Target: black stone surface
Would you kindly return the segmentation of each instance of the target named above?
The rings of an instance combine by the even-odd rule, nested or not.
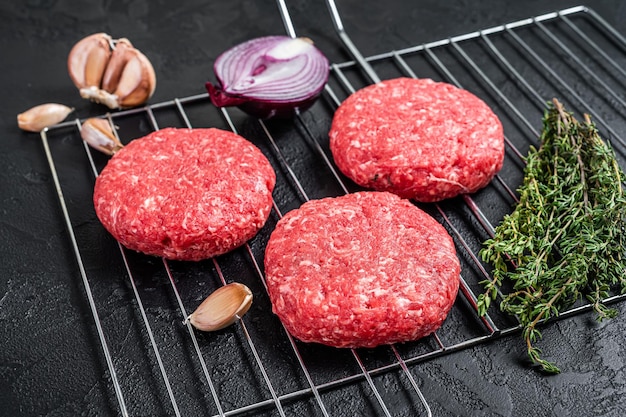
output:
[[[276,3],[269,0],[190,1],[126,1],[27,0],[0,3],[0,145],[0,416],[114,416],[120,413],[39,136],[18,130],[15,115],[39,103],[58,102],[75,107],[80,118],[103,114],[107,109],[80,99],[67,74],[66,59],[71,45],[86,35],[100,31],[129,39],[149,57],[156,68],[158,84],[152,103],[203,93],[214,59],[226,48],[255,36],[285,33]],[[412,366],[422,391],[435,416],[623,416],[626,412],[625,338],[626,315],[598,325],[589,312],[545,326],[542,347],[564,370],[557,376],[544,376],[527,366],[522,344],[516,336],[509,336]],[[127,283],[110,277],[124,274],[117,249],[95,221],[86,195],[93,180],[83,166],[72,167],[74,147],[59,139],[55,149],[72,185],[65,196],[83,210],[71,213],[89,265],[93,288],[105,329],[111,336],[115,364],[122,380],[130,415],[142,416],[174,415]],[[338,6],[347,32],[365,56],[457,35],[576,5],[573,1],[462,1],[338,0]],[[145,305],[158,336],[164,341],[160,348],[172,376],[182,416],[214,415],[215,407],[190,352],[178,348],[178,341],[186,337],[171,292],[153,290],[168,286],[160,261],[130,255],[128,261],[138,269],[137,285],[145,294]],[[227,410],[269,397],[240,331],[231,330],[198,338],[220,382],[218,393],[226,398],[241,398],[241,403],[225,404]],[[306,385],[290,360],[281,361],[281,352],[290,355],[285,339],[270,336],[280,330],[275,320],[265,318],[270,305],[260,295],[249,317],[251,337],[269,341],[259,354],[271,364],[271,378],[280,395]],[[287,1],[297,33],[312,37],[333,63],[350,59],[336,36],[324,1]],[[195,288],[209,289],[216,284],[214,267],[209,261],[196,265],[172,264],[172,272],[191,305],[203,297]],[[376,407],[359,400],[368,389],[362,384],[322,393],[331,415],[377,415]],[[348,353],[304,346],[303,354],[318,378],[355,372]],[[416,400],[403,395],[407,382],[390,374],[376,379],[394,415],[418,415],[423,412]],[[626,3],[616,0],[587,3],[622,34],[626,34]],[[288,415],[318,415],[313,401],[295,401],[284,404]],[[224,274],[236,273],[250,262],[242,253],[228,256]],[[242,118],[242,132],[253,137],[259,128]],[[271,123],[274,130],[288,136],[294,125]],[[246,275],[237,278],[249,281],[258,295],[263,288]],[[301,155],[295,147],[288,157],[297,162]],[[315,188],[320,196],[338,191]],[[261,246],[267,231],[251,244]],[[263,409],[264,415],[279,415]],[[232,364],[233,355],[241,360]]]

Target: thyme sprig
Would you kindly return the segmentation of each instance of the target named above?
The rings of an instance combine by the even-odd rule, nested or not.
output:
[[[586,298],[597,313],[598,320],[614,317],[618,312],[602,304],[611,289],[617,287],[624,293],[626,289],[625,247],[626,201],[622,187],[624,173],[619,166],[612,147],[601,139],[595,126],[586,114],[584,121],[578,122],[555,98],[544,114],[540,148],[531,147],[527,156],[523,182],[519,189],[519,201],[511,214],[505,216],[496,229],[494,237],[486,241],[481,252],[481,258],[493,267],[492,279],[483,281],[484,293],[478,296],[478,313],[484,315],[503,287],[512,288],[510,292],[502,294],[500,309],[518,317],[530,359],[547,373],[561,372],[556,365],[542,358],[540,349],[534,345],[541,336],[538,324],[558,315],[578,300]]]

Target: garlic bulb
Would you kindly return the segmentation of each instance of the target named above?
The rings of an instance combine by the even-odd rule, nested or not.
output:
[[[145,103],[152,95],[156,87],[156,76],[153,66],[146,56],[134,47],[128,39],[122,38],[117,40],[105,33],[96,33],[84,38],[74,45],[68,57],[68,69],[70,77],[79,90],[82,97],[103,104],[112,109],[133,107]]]

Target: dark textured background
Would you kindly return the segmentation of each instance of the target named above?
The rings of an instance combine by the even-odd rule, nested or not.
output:
[[[118,414],[91,317],[51,180],[50,172],[38,135],[18,131],[15,115],[39,103],[59,102],[75,107],[79,117],[103,114],[103,108],[80,99],[66,72],[67,52],[78,39],[101,30],[117,37],[127,37],[151,59],[157,71],[158,86],[151,103],[202,93],[214,59],[224,49],[252,37],[284,32],[275,2],[267,0],[193,1],[123,1],[29,0],[0,3],[0,93],[3,103],[0,107],[0,211],[0,416],[109,416]],[[421,387],[435,415],[510,416],[535,415],[557,416],[626,415],[626,387],[624,339],[626,316],[598,325],[591,314],[584,314],[546,326],[544,349],[557,359],[564,373],[546,377],[527,368],[519,339],[508,337],[420,364]],[[465,1],[337,0],[347,31],[365,56],[456,35],[575,5],[574,1]],[[297,32],[312,37],[333,63],[349,59],[335,35],[323,1],[288,1]],[[120,301],[119,289],[103,286],[99,293],[110,299],[112,319],[119,320],[120,333],[128,332],[128,341],[120,343],[120,350],[134,349],[124,312],[128,302]],[[626,3],[616,0],[587,3],[622,33],[626,34]],[[160,415],[167,407],[151,399],[129,405],[135,415]],[[139,385],[146,383],[138,369],[130,367],[136,374],[127,375]],[[92,256],[107,256],[97,251]]]

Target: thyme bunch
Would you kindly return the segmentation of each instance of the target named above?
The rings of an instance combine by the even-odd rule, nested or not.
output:
[[[531,147],[527,156],[523,182],[519,189],[519,201],[511,214],[505,216],[496,229],[494,237],[485,242],[480,254],[482,259],[493,267],[492,279],[481,281],[485,292],[478,297],[479,314],[484,315],[492,302],[504,288],[510,288],[510,292],[502,294],[500,309],[518,317],[529,358],[543,370],[550,373],[561,372],[556,365],[542,358],[540,349],[534,343],[542,337],[537,324],[554,317],[580,299],[586,298],[597,313],[598,320],[613,317],[618,313],[603,304],[602,300],[608,297],[610,289],[618,286],[622,292],[626,292],[625,239],[626,201],[622,187],[625,176],[617,162],[613,149],[601,139],[595,126],[586,114],[584,121],[578,122],[555,98],[544,114],[540,148]]]

